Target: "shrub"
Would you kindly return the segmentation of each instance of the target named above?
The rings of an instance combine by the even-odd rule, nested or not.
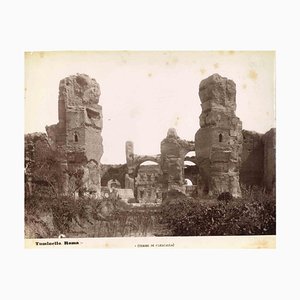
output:
[[[233,198],[232,194],[228,192],[224,192],[220,194],[217,199],[221,201],[225,201],[227,202],[232,200]]]
[[[36,232],[36,237],[47,238],[47,237],[56,236],[61,233],[68,235],[66,236],[73,235],[78,230],[90,236],[94,225],[101,226],[103,225],[108,228],[101,236],[117,236],[116,230],[121,231],[120,235],[125,234],[125,230],[123,234],[123,228],[127,223],[128,216],[130,216],[130,206],[113,195],[107,199],[96,199],[88,197],[81,197],[76,200],[74,199],[73,195],[61,195],[57,197],[44,196],[35,194],[34,196],[25,198],[25,227],[31,226],[31,219],[41,223],[40,216],[44,213],[52,218],[55,229],[56,230],[49,235],[49,230],[43,230],[48,235],[42,236]],[[143,218],[144,214],[138,214]]]
[[[261,188],[249,188],[245,193],[243,199],[238,200],[226,201],[203,200],[190,198],[183,195],[179,195],[175,196],[170,194],[161,206],[162,222],[171,230],[173,235],[178,236],[215,235],[251,235],[276,234],[276,210],[275,199],[272,195],[266,194]]]

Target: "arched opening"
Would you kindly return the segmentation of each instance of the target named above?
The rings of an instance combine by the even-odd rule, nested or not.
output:
[[[193,184],[191,180],[187,178],[185,178],[185,185],[188,186],[193,186]]]
[[[184,166],[196,166],[196,165],[193,161],[187,160],[184,161]]]
[[[148,160],[146,161],[145,161],[138,166],[147,165],[157,165],[159,164],[153,161]]]
[[[223,141],[223,137],[221,133],[219,135],[219,142],[222,142]]]
[[[185,155],[184,160],[184,165],[195,165],[197,160],[196,159],[196,155],[195,151],[190,151]]]
[[[196,163],[196,155],[195,151],[191,151],[186,154],[186,155],[184,159],[184,180],[185,190],[188,195],[192,195],[196,189],[197,185],[197,179],[199,171],[198,167]]]
[[[78,134],[76,131],[74,134],[74,142],[78,142]]]
[[[160,181],[161,169],[159,164],[151,160],[147,160],[138,165],[136,170],[135,183],[136,197],[139,203],[158,203],[161,201],[162,195]]]
[[[196,155],[195,151],[190,151],[184,156],[187,157],[195,157]]]
[[[197,189],[197,176],[196,172],[198,172],[198,167],[191,165],[193,166],[188,166],[188,168],[192,168],[196,167],[197,169],[194,169],[194,173],[193,175],[193,170],[189,170],[185,169],[185,173],[184,184],[186,194],[191,196],[192,195],[194,194]]]

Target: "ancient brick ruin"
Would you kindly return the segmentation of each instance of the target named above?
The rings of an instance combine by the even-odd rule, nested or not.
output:
[[[102,108],[99,104],[100,90],[99,84],[95,80],[84,74],[78,74],[61,80],[59,86],[58,114],[59,120],[58,124],[45,127],[51,144],[55,148],[64,153],[64,160],[61,161],[62,168],[70,170],[75,170],[82,167],[84,173],[83,178],[84,184],[88,192],[92,193],[99,197],[101,189],[100,178],[100,160],[103,154],[102,138],[101,134],[103,125]],[[64,184],[64,192],[68,192],[70,180],[66,177]]]
[[[241,197],[240,184],[264,186],[269,190],[275,189],[275,129],[271,129],[264,135],[242,129],[242,121],[235,115],[236,107],[236,87],[234,82],[217,74],[213,75],[200,82],[199,93],[202,110],[200,117],[200,128],[195,135],[195,141],[188,141],[181,139],[173,128],[168,130],[166,138],[162,140],[159,155],[138,155],[134,153],[134,142],[128,141],[125,146],[126,163],[122,165],[104,165],[100,163],[103,152],[102,139],[101,134],[103,125],[102,108],[99,104],[100,90],[99,85],[95,80],[84,74],[77,74],[61,80],[59,86],[58,112],[59,120],[58,124],[45,127],[47,134],[29,134],[25,136],[26,191],[32,194],[32,178],[30,168],[37,158],[39,153],[54,149],[60,153],[59,158],[60,168],[64,175],[61,189],[61,193],[69,193],[73,178],[69,174],[79,169],[83,172],[82,183],[85,192],[97,198],[103,198],[106,191],[117,190],[121,198],[126,201],[130,199],[132,203],[151,204],[160,204],[168,192],[174,189],[188,195],[194,195],[200,198],[216,197],[223,192],[229,192],[236,198]],[[196,164],[191,166],[185,166],[186,160]],[[142,165],[147,161],[151,161],[156,165]],[[188,178],[193,184],[189,186],[185,183]],[[188,156],[191,151],[195,151],[195,155]]]
[[[184,180],[184,162],[186,154],[191,151],[195,151],[195,143],[191,141],[190,142],[179,138],[176,132],[176,130],[172,128],[168,130],[167,136],[161,143],[161,165],[163,177],[164,190],[168,190],[175,189],[185,193]]]
[[[198,190],[200,195],[208,194],[217,196],[223,192],[229,192],[235,197],[241,197],[241,192],[239,182],[239,172],[241,163],[242,143],[242,123],[235,114],[236,106],[236,87],[234,82],[217,74],[214,74],[201,82],[199,89],[199,94],[202,105],[202,112],[200,116],[200,128],[195,136],[196,155],[199,168],[199,173],[200,177]]]

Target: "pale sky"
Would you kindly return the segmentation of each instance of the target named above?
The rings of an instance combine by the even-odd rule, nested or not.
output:
[[[199,127],[199,117],[201,113],[201,107],[198,92],[199,85],[202,80],[215,73],[233,80],[237,87],[237,108],[236,115],[241,119],[244,129],[251,130],[263,133],[275,126],[275,52],[245,51],[240,52],[230,51],[209,51],[205,52],[165,51],[150,52],[144,51],[84,52],[34,52],[25,54],[25,133],[36,132],[45,132],[45,126],[58,123],[58,93],[59,81],[65,77],[79,73],[84,73],[95,79],[100,84],[101,94],[99,102],[103,110],[103,140],[104,152],[101,163],[125,163],[125,142],[131,139],[134,143],[134,150],[136,154],[160,154],[160,141],[166,137],[168,128],[174,127],[181,138],[194,141],[194,136]]]

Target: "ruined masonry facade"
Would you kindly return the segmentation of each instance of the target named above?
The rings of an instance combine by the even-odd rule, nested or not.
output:
[[[240,197],[241,193],[239,181],[239,172],[241,163],[242,145],[243,140],[242,133],[242,123],[235,114],[236,106],[236,86],[234,82],[217,74],[215,74],[200,82],[199,95],[201,100],[202,112],[200,116],[200,128],[195,136],[195,147],[197,161],[201,178],[199,177],[198,192],[201,196],[206,194],[218,196],[221,192],[229,192],[235,197]]]
[[[215,74],[201,81],[199,88],[199,94],[202,110],[200,117],[200,128],[195,135],[195,141],[187,141],[179,137],[174,128],[170,128],[160,146],[160,153],[156,155],[138,155],[134,153],[134,145],[133,141],[127,141],[125,146],[126,158],[126,165],[101,165],[100,161],[103,154],[102,138],[101,134],[103,125],[102,108],[99,104],[100,92],[99,84],[95,80],[84,74],[78,74],[62,79],[59,84],[58,115],[60,120],[57,124],[46,127],[47,135],[41,133],[29,134],[25,136],[25,158],[26,172],[25,176],[27,191],[32,194],[32,183],[33,179],[30,166],[52,148],[58,151],[61,171],[68,171],[63,173],[62,193],[69,193],[74,185],[74,178],[68,174],[73,171],[82,170],[83,190],[99,199],[109,190],[116,188],[122,198],[141,203],[161,203],[169,190],[176,190],[189,195],[196,194],[201,198],[209,196],[216,197],[223,192],[229,192],[236,198],[241,197],[240,184],[264,186],[268,190],[275,189],[275,138],[276,132],[274,128],[270,130],[265,134],[260,134],[242,129],[242,123],[235,113],[236,109],[236,86],[233,81]],[[141,165],[146,161],[153,161],[156,165]],[[190,179],[193,185],[188,187],[184,179]],[[194,166],[185,166],[185,161],[194,162]],[[191,151],[195,151],[196,155],[191,157],[186,155]]]
[[[95,80],[84,74],[77,74],[61,80],[59,86],[58,114],[59,118],[58,124],[45,127],[47,133],[54,146],[65,154],[65,161],[61,161],[65,169],[74,170],[77,168],[82,168],[84,172],[83,180],[84,180],[86,189],[90,192],[100,196],[101,183],[100,180],[100,160],[103,154],[102,138],[101,134],[103,125],[102,108],[99,104],[100,90],[99,84]],[[66,179],[64,188],[67,193],[69,183]]]
[[[194,142],[190,142],[179,138],[175,129],[173,128],[168,130],[167,136],[161,143],[161,165],[163,176],[163,182],[164,190],[167,191],[174,189],[185,193],[184,180],[185,180],[184,173],[184,160],[187,153],[195,150],[195,146]]]

